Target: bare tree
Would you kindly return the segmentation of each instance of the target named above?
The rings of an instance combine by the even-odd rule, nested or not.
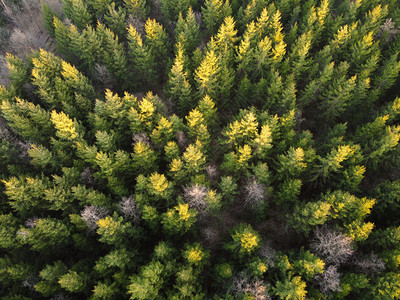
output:
[[[377,34],[378,37],[386,37],[386,41],[387,43],[392,41],[400,31],[398,27],[396,27],[396,25],[392,20],[392,18],[388,18],[381,26],[380,24],[379,30]]]
[[[210,180],[213,181],[217,179],[218,175],[218,170],[216,165],[215,164],[211,164],[205,168],[206,173]]]
[[[29,228],[32,228],[36,226],[36,221],[39,219],[36,217],[32,217],[25,221],[25,226]]]
[[[220,240],[220,234],[216,227],[209,226],[205,226],[207,227],[202,227],[201,232],[204,242],[208,247],[213,248],[215,248],[218,244]]]
[[[133,195],[132,195],[128,197],[123,197],[121,201],[119,202],[118,207],[119,211],[127,218],[129,218],[133,220],[135,224],[139,223],[140,219],[140,211],[136,203]]]
[[[331,265],[322,273],[315,276],[314,279],[315,281],[319,286],[322,293],[327,294],[334,292],[340,291],[340,274],[337,269],[337,266]]]
[[[262,257],[268,260],[268,264],[273,267],[275,266],[276,251],[267,243],[264,242],[263,244],[258,251],[258,254]]]
[[[370,275],[380,273],[385,270],[385,265],[382,259],[378,257],[375,253],[370,253],[372,254],[362,256],[357,258],[353,263],[357,272],[358,272]]]
[[[183,196],[186,201],[189,205],[189,207],[196,209],[200,214],[204,212],[207,207],[206,197],[208,192],[208,188],[204,186],[197,184],[195,184],[184,188],[184,194]]]
[[[132,144],[133,146],[140,142],[144,144],[149,145],[150,141],[149,137],[145,134],[147,133],[136,133],[132,135]]]
[[[94,231],[97,227],[97,221],[103,218],[109,214],[109,210],[107,208],[95,206],[86,206],[81,212],[81,216],[83,221],[84,220],[88,227],[90,231]]]
[[[30,275],[29,275],[21,282],[21,286],[27,288],[32,291],[36,290],[34,286],[38,283],[39,279],[39,277],[33,274]]]
[[[254,279],[256,280],[252,280],[249,284],[246,284],[244,289],[244,293],[247,293],[253,295],[254,299],[257,300],[265,300],[270,299],[270,296],[267,294],[265,285],[264,284],[260,279]]]
[[[49,299],[52,300],[67,300],[72,299],[71,297],[66,294],[62,292],[60,293],[59,293],[55,295],[51,298]]]
[[[63,5],[62,1],[58,0],[43,0],[43,2],[49,6],[53,12],[59,16],[62,16],[63,14]]]
[[[94,80],[98,83],[99,87],[98,88],[100,93],[106,89],[111,89],[111,90],[115,87],[116,81],[113,75],[108,71],[107,67],[102,64],[96,63],[94,65],[94,70],[93,74]]]
[[[80,176],[83,183],[89,186],[94,186],[95,184],[95,179],[93,175],[93,171],[88,167],[87,167],[81,172]]]
[[[182,151],[188,146],[188,140],[184,133],[181,131],[177,131],[176,135],[177,141],[178,144]]]
[[[202,24],[203,19],[202,14],[201,12],[194,11],[194,14],[196,22],[197,23],[198,23],[200,27]]]
[[[127,18],[127,25],[132,25],[132,27],[134,27],[141,36],[143,39],[145,36],[145,25],[144,21],[139,18],[136,17],[131,14],[129,14]]]
[[[310,246],[313,251],[318,255],[322,257],[326,263],[331,264],[339,265],[347,261],[349,257],[353,255],[354,251],[352,248],[352,239],[341,234],[328,229],[325,227],[321,227],[323,228],[318,228],[315,232],[314,239]]]
[[[245,198],[244,200],[245,204],[250,206],[253,208],[257,207],[264,199],[265,195],[265,190],[266,188],[264,184],[260,183],[258,183],[256,179],[252,177],[245,186]]]
[[[253,295],[254,299],[261,300],[265,300],[270,299],[270,296],[267,294],[265,285],[260,279],[256,279],[252,278],[246,273],[242,272],[232,277],[232,288],[234,293],[239,295],[242,294],[249,294]]]
[[[20,150],[20,153],[18,157],[22,160],[27,163],[29,163],[30,159],[28,152],[28,150],[32,148],[32,143],[29,141],[25,141],[21,139],[13,129],[8,126],[4,118],[0,116],[0,139],[7,141],[9,143],[15,148]]]
[[[9,72],[6,60],[4,55],[0,55],[0,85],[8,86],[8,85],[10,82],[9,76]],[[6,41],[6,37],[1,37],[0,40],[0,50],[2,46],[6,44],[5,39]],[[2,30],[1,27],[0,30]]]

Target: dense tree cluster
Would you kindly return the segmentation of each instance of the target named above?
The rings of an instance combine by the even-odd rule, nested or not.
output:
[[[12,52],[5,54],[9,80],[0,89],[0,295],[2,299],[388,299],[400,299],[400,97],[400,2],[396,0],[283,0],[274,2],[263,0],[114,0],[62,0],[41,2],[41,24],[48,33],[42,48],[19,56]],[[11,11],[20,5],[19,14],[35,1],[5,1],[0,1],[3,27],[12,21],[19,26]],[[27,42],[28,32],[18,29]],[[14,32],[8,39],[13,46]]]

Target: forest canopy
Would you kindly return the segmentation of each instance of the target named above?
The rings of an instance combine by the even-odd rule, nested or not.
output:
[[[400,294],[400,40],[400,2],[395,0],[166,0],[0,0],[0,299],[400,299]]]

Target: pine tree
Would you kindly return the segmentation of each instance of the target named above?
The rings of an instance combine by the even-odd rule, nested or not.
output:
[[[50,296],[59,291],[60,291],[60,287],[57,281],[62,276],[67,273],[68,269],[66,265],[60,261],[56,261],[51,265],[46,265],[46,267],[40,271],[39,275],[41,280],[35,284],[35,290],[42,294],[42,295],[46,297]]]
[[[215,38],[216,51],[218,51],[220,55],[221,64],[228,66],[233,62],[235,46],[235,43],[237,39],[236,34],[237,36],[237,30],[235,30],[235,23],[233,17],[229,16],[224,19],[224,21],[221,25]]]
[[[256,18],[267,5],[267,3],[263,0],[253,0],[246,5],[248,6],[243,6],[239,8],[238,15],[238,20],[240,24],[243,28],[244,25],[251,23],[250,22],[255,20]]]
[[[149,84],[152,82],[157,81],[158,75],[155,70],[155,66],[156,62],[154,57],[151,53],[149,47],[145,44],[143,44],[143,41],[140,35],[134,27],[131,24],[128,28],[128,44],[130,52],[129,52],[133,66],[137,73],[142,75],[139,77],[144,79],[147,84]]]
[[[164,281],[165,273],[165,267],[162,263],[157,260],[153,260],[146,265],[143,265],[139,274],[132,276],[130,280],[130,284],[128,287],[128,294],[131,294],[131,299],[155,299],[163,285]]]
[[[91,25],[92,21],[92,17],[89,12],[88,8],[86,4],[83,0],[61,0],[64,4],[63,11],[68,18],[80,29],[84,29],[87,25]]]
[[[381,117],[377,117],[374,121],[366,124],[357,130],[356,133],[355,140],[359,142],[362,145],[365,152],[365,159],[368,165],[375,169],[377,168],[379,163],[386,159],[390,159],[390,154],[395,154],[395,150],[400,140],[400,126],[394,126],[386,125],[387,120],[389,119],[389,114]]]
[[[236,255],[240,257],[245,257],[250,255],[261,246],[261,238],[257,232],[250,226],[250,225],[243,224],[238,225],[231,235],[233,241],[227,244],[226,243],[226,248],[232,251]]]
[[[15,217],[10,213],[8,214],[1,214],[0,217],[0,231],[1,235],[0,240],[0,244],[1,248],[6,249],[18,248],[18,242],[16,238],[16,234],[18,230],[18,219]]]
[[[50,6],[42,1],[41,0],[41,5],[42,17],[44,24],[45,29],[50,33],[50,35],[54,36],[55,32],[55,29],[53,19],[56,14],[51,10]]]
[[[10,126],[18,132],[22,136],[30,139],[35,142],[46,144],[48,144],[48,137],[53,136],[54,132],[50,119],[50,114],[38,105],[34,105],[33,103],[17,98],[13,104],[5,100],[2,103],[0,107],[4,118],[9,122]]]
[[[196,143],[192,144],[189,145],[186,150],[183,154],[183,158],[184,166],[188,173],[189,174],[195,174],[201,172],[205,167],[206,159],[201,147],[205,146],[198,140],[196,140]]]
[[[198,212],[196,210],[189,208],[189,204],[179,204],[173,208],[168,210],[167,212],[163,214],[162,221],[163,227],[166,233],[173,235],[174,234],[181,235],[189,231],[192,226],[196,221],[196,216]]]
[[[281,299],[292,299],[290,298],[299,299],[305,299],[307,292],[305,288],[306,288],[306,284],[302,279],[300,276],[295,276],[291,278],[287,278],[284,282],[279,281],[276,283],[276,287],[273,288],[274,292],[275,296],[276,295]]]
[[[204,7],[202,7],[202,11],[204,22],[210,35],[215,34],[217,30],[222,23],[224,18],[230,16],[232,13],[231,7],[228,0],[224,2],[225,1],[219,0],[206,0],[204,3]]]
[[[109,71],[113,73],[119,79],[125,81],[129,75],[126,56],[123,44],[119,43],[118,37],[108,28],[102,24],[98,22],[97,26],[96,31],[102,41],[103,47],[103,60]]]
[[[126,16],[126,12],[124,8],[120,7],[119,6],[117,10],[114,2],[112,2],[108,7],[108,13],[104,15],[104,17],[108,26],[114,33],[118,35],[119,38],[123,38],[125,36],[126,32],[126,21],[125,23]]]
[[[298,273],[304,278],[307,280],[314,278],[315,275],[323,273],[325,268],[325,263],[319,258],[308,250],[306,251],[305,252],[303,246],[300,250],[300,251],[298,259],[294,261],[294,265],[295,269],[298,269]]]
[[[200,43],[200,27],[195,18],[194,11],[193,13],[192,7],[189,7],[185,18],[184,20],[180,11],[175,32],[175,37],[176,41],[181,43],[185,53],[192,53]]]
[[[191,6],[196,4],[196,2],[192,0],[178,0],[172,1],[162,0],[161,3],[161,11],[165,19],[173,21],[176,21],[179,15],[179,13],[186,14]]]
[[[117,215],[117,213],[114,213],[113,216],[108,216],[104,218],[98,220],[97,223],[98,227],[97,232],[100,236],[99,240],[100,242],[112,245],[122,245],[127,238],[133,237],[134,233],[134,229],[132,227],[131,223],[123,220],[123,217]]]
[[[34,221],[34,226],[30,228],[21,228],[17,233],[18,238],[22,244],[29,244],[34,251],[48,252],[61,246],[65,245],[69,242],[70,236],[70,232],[66,224],[62,221],[57,219],[45,218],[41,218]]]
[[[127,10],[132,16],[140,20],[145,20],[149,13],[149,8],[145,0],[124,0]]]
[[[287,155],[280,155],[278,159],[280,165],[277,169],[278,174],[279,173],[280,178],[287,178],[293,176],[293,177],[297,177],[307,166],[307,165],[304,161],[304,150],[301,148],[293,149],[295,148],[290,148],[288,151]]]
[[[207,148],[210,142],[210,135],[207,128],[207,124],[202,114],[196,109],[192,110],[192,112],[191,110],[186,118],[188,124],[189,136],[194,139],[199,140],[202,145],[202,146]]]
[[[167,90],[166,91],[170,98],[173,103],[178,103],[178,108],[181,113],[184,114],[191,108],[192,104],[192,99],[191,95],[192,93],[192,89],[190,84],[188,80],[188,73],[185,69],[185,59],[182,44],[178,41],[177,48],[177,54],[175,58],[174,63],[170,71],[169,75],[169,79],[166,85]]]
[[[135,144],[134,149],[134,153],[132,154],[133,164],[132,166],[143,174],[149,173],[155,169],[155,162],[157,158],[157,157],[153,149],[152,149],[146,144],[140,141]]]
[[[60,113],[55,112],[53,109],[50,119],[54,126],[56,130],[56,135],[61,139],[72,141],[79,137],[78,135],[77,128],[76,119],[75,122],[69,118],[69,116],[62,112]]]
[[[316,180],[321,177],[323,181],[324,180],[329,177],[331,172],[336,172],[343,167],[342,163],[354,156],[359,148],[360,147],[348,145],[341,145],[336,149],[332,149],[332,151],[328,154],[326,158],[319,158],[321,163],[316,167],[315,175],[311,180]]]
[[[304,205],[298,206],[295,207],[291,221],[291,223],[295,230],[303,232],[307,234],[312,230],[312,226],[322,225],[330,219],[330,210],[332,206],[327,202],[319,201],[317,202],[309,202]]]
[[[69,270],[66,274],[62,275],[58,281],[58,282],[62,288],[69,292],[73,293],[77,293],[82,292],[87,288],[87,285],[89,280],[88,275],[82,272],[79,272],[79,273],[75,271]]]
[[[90,7],[93,8],[96,13],[97,16],[100,16],[104,14],[107,10],[107,6],[110,5],[112,0],[89,0],[87,1]]]
[[[195,74],[195,79],[197,83],[199,92],[203,95],[208,94],[212,98],[216,98],[218,89],[217,87],[219,79],[220,67],[218,59],[215,52],[212,50],[207,52],[205,57],[201,63],[201,65],[196,69]]]
[[[158,65],[157,69],[163,74],[165,73],[165,68],[167,63],[167,59],[169,52],[169,40],[165,30],[156,20],[152,19],[148,19],[145,24],[146,40],[146,45],[148,45],[150,51],[155,61],[157,61]]]
[[[43,50],[40,50],[38,57],[32,59],[33,64],[32,75],[32,83],[38,87],[38,94],[47,104],[51,108],[59,107],[61,99],[58,99],[56,89],[54,88],[55,84],[55,78],[58,77],[62,69],[62,60],[51,53]],[[57,25],[56,27],[56,34],[57,32]],[[62,82],[59,83],[62,85]]]

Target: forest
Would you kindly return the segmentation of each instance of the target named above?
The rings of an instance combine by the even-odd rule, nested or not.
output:
[[[0,0],[0,299],[9,299],[222,299],[400,299],[400,0],[4,0]]]

